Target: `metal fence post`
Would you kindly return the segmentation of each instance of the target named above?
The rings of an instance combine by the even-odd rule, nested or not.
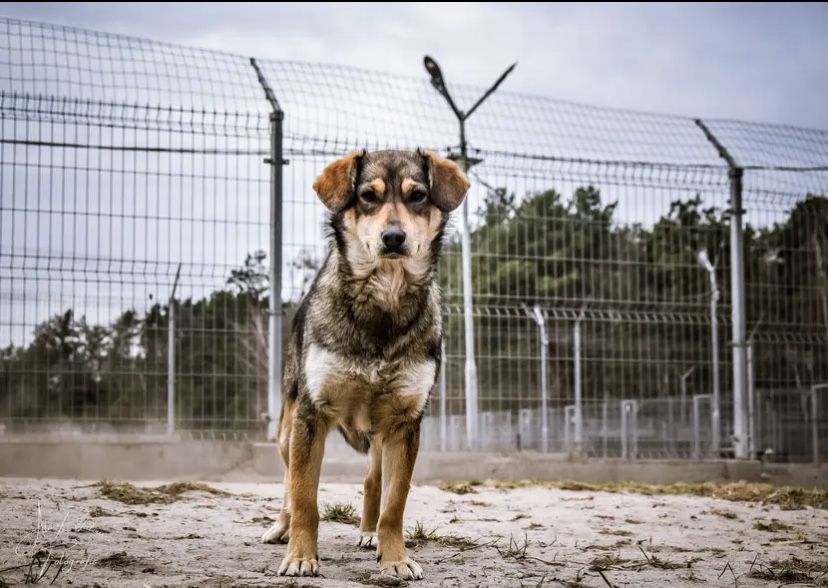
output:
[[[754,423],[755,427],[754,434],[754,444],[756,452],[756,456],[760,459],[764,451],[764,418],[762,396],[760,389],[755,389],[755,410]]]
[[[175,431],[175,322],[175,296],[181,268],[181,264],[179,264],[175,277],[173,286],[168,303],[168,354],[167,377],[167,435],[173,435]]]
[[[814,466],[819,468],[821,461],[820,450],[819,427],[819,405],[818,392],[821,390],[828,390],[828,383],[814,384],[810,389],[811,421],[812,457]]]
[[[573,443],[573,435],[572,431],[575,411],[575,405],[566,405],[564,408],[564,442],[567,452],[571,452]]]
[[[444,340],[441,344],[441,359],[439,385],[440,393],[440,442],[441,452],[447,452],[447,400],[446,396],[447,390],[446,362],[445,347]]]
[[[739,167],[730,167],[731,197],[730,245],[731,259],[733,367],[734,411],[734,443],[735,457],[741,459],[749,459],[749,418],[748,381],[746,347],[746,308],[744,256],[743,219],[744,211],[742,205],[742,182],[743,170]]]
[[[715,283],[715,274],[711,274],[712,289],[710,304],[711,346],[713,381],[711,420],[712,422],[712,450],[715,456],[720,449],[721,443],[721,405],[719,359],[718,330],[718,324],[716,312],[719,293]]]
[[[779,423],[779,415],[774,405],[775,395],[771,389],[770,396],[766,401],[766,411],[768,423],[770,431],[770,441],[769,448],[772,454],[778,453],[783,450],[780,440]]]
[[[711,356],[712,388],[712,409],[711,413],[712,429],[712,451],[716,454],[720,448],[720,435],[721,429],[719,355],[717,311],[717,305],[720,295],[716,279],[715,268],[709,258],[706,249],[700,249],[697,253],[698,263],[709,273],[710,297],[710,334]]]
[[[575,323],[573,335],[574,349],[574,397],[575,401],[574,408],[574,438],[575,452],[580,454],[583,448],[582,405],[582,380],[581,357],[582,347],[581,326],[585,310],[582,309]]]
[[[629,449],[628,444],[628,422],[626,412],[626,400],[621,400],[620,405],[621,409],[620,420],[621,453],[621,459],[628,459],[628,453]]]
[[[465,383],[467,442],[470,450],[479,448],[478,383],[475,349],[473,311],[473,294],[471,248],[471,236],[469,224],[469,200],[468,195],[463,201],[460,218],[463,296],[464,306],[465,352]],[[426,55],[424,59],[424,65],[431,78],[431,84],[446,100],[458,120],[460,137],[460,155],[456,158],[464,173],[468,173],[471,166],[479,162],[468,157],[465,129],[465,122],[476,110],[499,86],[518,64],[514,64],[501,74],[494,84],[482,95],[468,111],[460,110],[454,102],[445,83],[441,69],[433,58]]]
[[[696,123],[727,164],[729,169],[730,195],[730,242],[731,288],[732,349],[733,357],[733,395],[734,409],[733,428],[735,457],[742,459],[748,458],[748,394],[746,344],[746,312],[743,227],[742,185],[743,171],[729,152],[717,139],[703,121],[696,119]]]
[[[539,331],[540,351],[540,372],[541,380],[540,384],[541,412],[541,451],[545,453],[548,452],[549,444],[548,401],[548,348],[549,342],[545,319],[539,306],[536,305],[530,315],[538,326]]]
[[[701,446],[700,419],[700,404],[702,400],[710,401],[712,395],[708,394],[693,395],[693,407],[692,411],[693,421],[693,459],[701,459],[702,455]]]
[[[479,447],[479,418],[478,383],[474,331],[471,232],[469,225],[469,198],[466,197],[461,206],[460,224],[461,230],[461,257],[464,311],[464,331],[465,353],[464,376],[465,389],[467,442],[469,449],[474,450]],[[465,119],[460,121],[461,145],[460,165],[464,173],[468,173],[470,163],[466,152],[465,129]]]
[[[621,418],[621,432],[622,458],[629,460],[636,458],[638,454],[638,433],[637,420],[638,404],[636,400],[628,399],[620,400]],[[630,445],[630,435],[632,442]]]
[[[685,426],[688,422],[687,415],[687,379],[695,370],[697,366],[693,366],[680,376],[680,393],[681,397],[680,412],[680,424]]]
[[[602,454],[605,459],[608,455],[608,403],[606,399],[602,402],[602,425],[601,429],[602,441]]]
[[[282,333],[282,315],[281,300],[282,278],[282,213],[283,167],[287,162],[283,157],[283,128],[284,114],[271,88],[254,58],[250,58],[250,62],[265,93],[265,97],[272,109],[269,119],[271,132],[270,155],[265,161],[270,167],[270,258],[269,277],[270,285],[269,310],[267,425],[267,439],[275,439],[278,432],[278,422],[281,410]]]
[[[755,459],[757,452],[757,426],[756,419],[757,401],[756,396],[753,351],[753,342],[749,341],[746,348],[746,358],[748,385],[748,405],[747,409],[748,415],[748,453],[751,459]]]

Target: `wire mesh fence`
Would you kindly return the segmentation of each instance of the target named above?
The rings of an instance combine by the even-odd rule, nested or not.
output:
[[[175,390],[175,427],[179,435],[263,439],[267,412],[270,203],[270,107],[248,57],[5,18],[0,24],[0,421],[7,435],[64,430],[105,433],[165,433],[170,382]],[[468,123],[468,141],[479,163],[470,170],[472,273],[482,449],[572,451],[607,457],[701,457],[731,451],[734,428],[734,312],[731,169],[693,118],[599,108],[499,90]],[[808,461],[828,449],[828,409],[819,385],[828,379],[828,132],[732,121],[703,121],[742,170],[744,281],[749,412],[750,453]],[[311,182],[328,161],[351,150],[426,147],[446,153],[456,146],[456,120],[425,78],[328,65],[259,59],[257,63],[284,111],[284,189],[281,197],[283,329],[325,256],[324,209],[312,194]],[[424,425],[424,448],[465,449],[464,343],[460,240],[453,226],[440,264],[446,327],[444,384],[435,388]],[[451,84],[457,103],[472,103],[480,89]],[[719,383],[719,420],[712,419],[715,373]]]

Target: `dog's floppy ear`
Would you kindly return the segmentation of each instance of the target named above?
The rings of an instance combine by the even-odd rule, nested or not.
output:
[[[432,151],[418,151],[427,162],[431,196],[436,206],[445,212],[449,212],[455,209],[462,203],[470,184],[464,173],[456,163],[439,155]]]
[[[341,211],[347,204],[351,197],[355,187],[359,162],[366,153],[365,149],[351,154],[328,165],[319,177],[315,180],[313,187],[319,198],[328,209],[335,213]]]

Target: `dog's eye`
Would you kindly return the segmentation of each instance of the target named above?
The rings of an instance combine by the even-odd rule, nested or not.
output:
[[[428,196],[425,192],[421,190],[417,190],[412,193],[410,197],[410,202],[414,204],[418,204],[422,203],[426,201]]]
[[[360,197],[365,203],[370,204],[374,204],[378,201],[376,195],[372,190],[367,190],[361,193],[360,192]]]

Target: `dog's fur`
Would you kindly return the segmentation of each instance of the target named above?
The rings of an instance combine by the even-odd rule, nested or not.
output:
[[[420,422],[440,366],[442,328],[439,290],[435,277],[443,233],[450,213],[464,198],[470,184],[457,165],[435,153],[418,151],[355,152],[329,165],[313,185],[316,193],[329,210],[330,251],[311,288],[298,309],[286,349],[283,382],[283,402],[278,441],[285,466],[285,498],[278,522],[262,536],[263,543],[288,542],[287,553],[278,571],[282,576],[316,575],[318,571],[317,539],[319,518],[316,500],[326,434],[337,427],[352,447],[371,456],[371,468],[365,480],[360,545],[377,548],[377,558],[382,572],[404,579],[422,579],[422,568],[407,555],[402,532],[403,514],[419,443]],[[388,230],[399,235],[400,228],[406,236],[402,246],[389,240]]]

